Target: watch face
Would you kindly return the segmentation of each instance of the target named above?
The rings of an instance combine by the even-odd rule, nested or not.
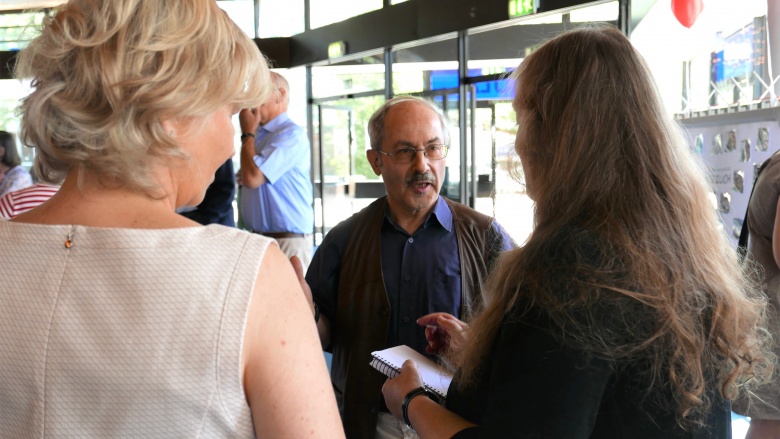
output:
[[[739,239],[740,237],[743,224],[743,219],[735,218],[733,218],[732,223],[732,233],[734,237],[734,238]]]
[[[746,162],[750,161],[751,151],[751,144],[749,139],[746,139],[741,142],[740,155],[740,162]]]
[[[704,143],[704,139],[703,134],[698,134],[695,138],[693,149],[693,152],[699,155],[703,154],[702,153]]]
[[[740,193],[744,193],[744,175],[743,171],[734,171],[733,176],[733,189],[738,192]]]
[[[767,151],[769,147],[769,131],[767,127],[759,128],[757,137],[756,148],[757,151]]]
[[[713,137],[712,146],[712,153],[716,155],[722,154],[723,152],[723,147],[722,138],[720,133],[718,133]]]
[[[727,135],[727,140],[725,150],[728,151],[732,151],[736,150],[737,144],[736,134],[735,130],[730,130]]]
[[[719,198],[718,205],[719,210],[723,213],[730,213],[731,195],[727,192],[723,192],[725,193],[721,193]]]

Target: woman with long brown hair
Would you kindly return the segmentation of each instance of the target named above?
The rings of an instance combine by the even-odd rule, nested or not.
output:
[[[421,383],[412,362],[405,364],[402,374],[385,385],[384,393],[389,408],[398,416],[403,415],[421,437],[648,438],[730,437],[729,402],[749,384],[768,380],[773,362],[764,325],[764,299],[729,245],[708,198],[708,181],[662,106],[647,67],[628,39],[614,27],[575,29],[552,39],[524,60],[515,73],[516,93],[513,104],[518,119],[517,151],[523,166],[528,195],[536,202],[535,229],[524,246],[505,254],[492,274],[482,312],[471,324],[465,349],[454,354],[460,366],[443,408],[427,398],[404,398]]]
[[[343,431],[311,314],[289,261],[271,239],[219,225],[203,226],[176,213],[177,208],[200,204],[217,168],[236,153],[232,117],[241,109],[262,105],[272,88],[267,62],[252,41],[213,0],[70,0],[44,21],[40,34],[18,55],[17,77],[32,79],[32,91],[21,103],[21,140],[36,149],[35,170],[49,184],[65,176],[61,189],[45,203],[8,221],[0,221],[0,399],[0,437],[344,438]]]

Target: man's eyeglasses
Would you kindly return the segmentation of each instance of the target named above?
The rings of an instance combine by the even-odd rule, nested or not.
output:
[[[396,163],[403,164],[410,163],[414,161],[418,152],[422,152],[425,157],[430,160],[439,160],[444,159],[447,155],[449,148],[447,145],[439,144],[431,144],[422,149],[410,148],[401,148],[392,153],[388,153],[377,149],[376,151],[379,153],[393,158]]]

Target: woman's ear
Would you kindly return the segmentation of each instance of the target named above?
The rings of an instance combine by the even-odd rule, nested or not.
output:
[[[165,119],[160,121],[160,125],[165,133],[172,138],[176,136],[177,132],[178,125],[174,119]]]
[[[184,120],[177,118],[169,118],[160,120],[160,124],[165,133],[172,139],[180,138],[186,134],[190,125],[193,121],[189,121],[189,124]]]

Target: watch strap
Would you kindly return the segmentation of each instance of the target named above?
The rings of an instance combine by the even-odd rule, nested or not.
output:
[[[411,423],[408,416],[408,407],[412,399],[418,396],[422,395],[429,396],[429,392],[423,387],[419,387],[410,391],[404,398],[402,404],[402,415],[404,423],[409,427],[412,428]]]

